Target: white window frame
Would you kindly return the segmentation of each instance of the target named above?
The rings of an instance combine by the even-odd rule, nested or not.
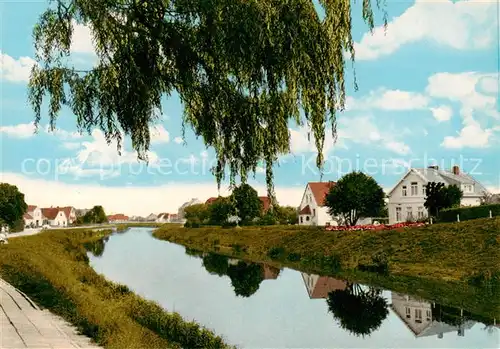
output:
[[[420,309],[415,309],[415,322],[420,323],[422,323],[422,310]]]
[[[396,207],[396,221],[400,222],[402,218],[402,208],[400,207]]]
[[[412,182],[411,185],[411,196],[418,196],[418,182]]]
[[[412,206],[407,206],[406,209],[406,219],[409,220],[413,219],[413,210]]]
[[[422,188],[422,195],[425,196],[426,196],[426,185],[423,185]]]
[[[409,307],[405,307],[406,317],[407,319],[411,319],[411,308]]]
[[[418,207],[417,215],[418,219],[420,219],[424,218],[424,207],[420,206],[421,207]]]
[[[408,195],[408,190],[406,185],[402,186],[402,195],[403,197],[407,197]]]

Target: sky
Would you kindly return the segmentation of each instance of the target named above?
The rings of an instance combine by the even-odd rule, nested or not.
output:
[[[338,138],[335,143],[328,131],[324,149],[326,160],[323,175],[315,166],[316,149],[308,128],[290,124],[291,154],[280,158],[274,170],[277,199],[280,204],[298,206],[307,181],[337,180],[344,174],[354,170],[360,170],[374,177],[384,189],[390,190],[410,167],[421,167],[436,164],[447,170],[456,165],[479,180],[492,192],[500,192],[500,161],[499,56],[498,5],[494,0],[458,1],[437,0],[427,1],[396,1],[386,0],[389,23],[385,31],[382,25],[383,12],[375,11],[377,27],[371,34],[361,16],[361,0],[353,5],[353,31],[356,53],[355,69],[359,89],[355,92],[351,64],[347,65],[347,95],[346,110],[338,115]],[[157,125],[152,126],[152,144],[149,155],[149,164],[139,162],[128,139],[120,156],[114,143],[108,144],[99,129],[83,135],[76,131],[76,117],[68,110],[62,110],[54,132],[47,129],[48,115],[43,115],[38,130],[34,133],[34,114],[27,100],[27,84],[34,57],[32,29],[49,3],[45,0],[17,1],[0,1],[0,117],[0,181],[17,185],[24,194],[28,203],[41,206],[72,206],[84,209],[100,203],[110,213],[124,213],[130,215],[146,215],[152,212],[176,212],[180,205],[193,197],[205,201],[208,197],[228,194],[228,182],[223,183],[220,192],[210,169],[214,162],[214,152],[188,128],[184,139],[181,124],[183,107],[176,93],[163,100],[163,114]],[[73,37],[72,58],[75,65],[92,64],[96,60],[89,28],[77,25]],[[260,167],[249,181],[261,195],[266,195],[264,169]]]

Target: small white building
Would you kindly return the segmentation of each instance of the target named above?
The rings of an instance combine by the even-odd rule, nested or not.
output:
[[[332,217],[328,212],[328,208],[325,204],[325,199],[330,189],[337,183],[330,181],[328,182],[309,182],[306,186],[299,209],[299,225],[322,226],[330,225],[335,226],[343,224],[343,221],[341,217]],[[370,218],[360,218],[357,223],[359,225],[370,224],[373,220]]]
[[[43,218],[43,224],[47,224],[51,226],[57,226],[64,227],[73,224],[76,220],[76,210],[72,207],[52,207],[50,208],[42,208],[41,210]]]
[[[329,224],[332,225],[337,225],[338,223],[337,219],[330,216],[324,202],[327,194],[332,186],[335,185],[335,182],[309,182],[306,186],[299,208],[299,225],[304,225],[321,226]]]
[[[25,213],[23,217],[24,221],[24,225],[27,226],[39,227],[43,225],[44,217],[41,208],[38,207],[34,205],[28,205],[28,208],[26,213]]]
[[[401,222],[418,220],[428,218],[428,213],[424,205],[426,198],[426,185],[430,182],[442,183],[446,185],[456,185],[460,187],[463,192],[463,197],[461,201],[461,206],[477,206],[481,204],[482,197],[487,193],[487,189],[472,177],[470,175],[460,172],[459,166],[454,166],[450,171],[442,170],[437,166],[433,166],[426,168],[412,168],[403,176],[388,194],[388,198],[389,224]]]
[[[170,223],[172,222],[171,215],[168,213],[159,213],[157,217],[155,221],[155,222],[160,223]]]

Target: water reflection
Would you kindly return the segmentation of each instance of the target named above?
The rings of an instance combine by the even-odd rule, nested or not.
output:
[[[111,280],[123,283],[142,296],[158,302],[168,310],[175,310],[188,319],[193,319],[223,335],[231,343],[239,346],[256,348],[265,347],[370,347],[374,348],[389,347],[462,347],[489,348],[498,346],[498,326],[495,319],[488,319],[466,311],[403,294],[348,282],[336,278],[298,272],[288,269],[279,269],[269,264],[250,262],[212,253],[207,253],[156,240],[144,232],[132,231],[87,245],[91,266]]]
[[[96,257],[101,257],[104,253],[106,241],[107,243],[109,239],[109,236],[105,237],[105,238],[89,242],[84,243],[84,246],[87,251],[91,253]]]

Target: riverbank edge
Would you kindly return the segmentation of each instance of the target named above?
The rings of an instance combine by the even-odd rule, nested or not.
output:
[[[377,266],[373,261],[381,255],[380,251],[376,251],[365,260],[373,260],[371,264],[361,264],[362,268],[343,268],[341,260],[337,258],[335,254],[322,255],[320,250],[304,254],[304,249],[295,249],[291,246],[280,247],[280,238],[273,239],[273,243],[266,246],[261,245],[259,239],[263,229],[255,229],[256,233],[251,240],[248,233],[252,231],[252,227],[235,229],[209,228],[178,228],[163,226],[154,230],[153,236],[158,239],[181,245],[187,248],[210,253],[215,253],[256,263],[265,263],[278,268],[289,268],[302,272],[340,278],[352,282],[366,284],[417,297],[453,307],[462,308],[485,318],[485,321],[489,319],[500,318],[500,284],[498,278],[499,274],[488,270],[489,278],[484,276],[483,271],[471,270],[471,277],[460,280],[449,279],[445,276],[438,278],[427,275],[409,275],[394,273],[389,270],[380,267],[384,262]],[[302,234],[308,232],[319,233],[319,228],[302,228],[296,227],[281,227],[281,229],[290,229],[292,234]],[[500,230],[490,232],[500,240]],[[237,239],[243,230],[246,234],[245,239]],[[500,229],[500,218],[495,223]],[[288,242],[295,237],[286,236]],[[266,229],[271,232],[280,228],[276,228]],[[368,234],[367,239],[373,238],[373,234]],[[315,244],[322,247],[321,240]],[[404,232],[411,235],[411,229]],[[500,259],[495,259],[498,263],[500,269]],[[374,270],[379,272],[370,272],[365,270]]]
[[[98,230],[77,228],[72,230],[49,230],[34,236],[16,238],[10,244],[3,246],[0,256],[0,277],[4,280],[24,293],[40,306],[63,318],[77,328],[80,333],[90,338],[96,343],[107,348],[139,347],[158,348],[179,348],[183,347],[202,348],[231,348],[221,337],[193,322],[186,321],[177,313],[170,313],[154,302],[146,300],[130,291],[127,287],[107,280],[101,275],[96,273],[90,266],[84,245],[98,242],[112,234],[113,230]],[[116,230],[123,233],[131,227],[142,227],[138,225],[119,224]],[[150,225],[143,227],[154,228]]]

